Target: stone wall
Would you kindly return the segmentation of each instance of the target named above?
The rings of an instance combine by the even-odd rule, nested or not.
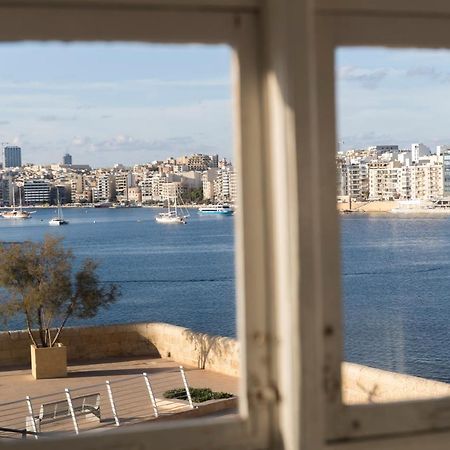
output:
[[[60,341],[67,346],[69,362],[74,361],[87,362],[112,357],[130,357],[141,356],[170,358],[183,365],[198,367],[235,377],[239,376],[239,343],[234,339],[212,336],[195,332],[189,329],[164,323],[142,323],[88,327],[69,327],[64,329]],[[343,397],[346,403],[384,402],[450,396],[450,385],[421,378],[396,373],[351,363],[342,363]],[[26,331],[0,332],[0,368],[30,366],[30,341]]]
[[[374,213],[377,212],[390,212],[394,208],[398,206],[398,201],[382,201],[360,202],[352,201],[352,210],[356,211],[369,213],[370,212]],[[349,202],[343,202],[341,203],[337,203],[337,207],[338,211],[343,211],[349,209]]]
[[[111,357],[150,356],[148,357],[169,357],[182,364],[203,368],[233,376],[239,376],[239,345],[235,340],[222,337],[217,337],[195,332],[186,328],[160,323],[142,323],[140,324],[129,324],[88,327],[67,327],[62,332],[60,342],[68,347],[68,361],[88,361]],[[30,341],[27,331],[0,332],[0,368],[30,365]]]
[[[450,384],[435,381],[422,378],[369,367],[352,363],[343,363],[342,368],[343,392],[343,398],[346,403],[376,403],[437,398],[450,396]]]

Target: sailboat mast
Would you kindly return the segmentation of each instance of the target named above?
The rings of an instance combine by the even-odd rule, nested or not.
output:
[[[174,203],[175,215],[178,216],[177,209],[177,195],[175,195],[174,199]]]
[[[22,199],[20,186],[19,188],[19,211],[22,212]]]
[[[57,192],[57,215],[58,219],[63,219],[62,214],[62,210],[59,195],[59,191],[58,187],[56,188]]]
[[[15,185],[16,184],[12,183],[13,203],[13,210],[15,210]]]

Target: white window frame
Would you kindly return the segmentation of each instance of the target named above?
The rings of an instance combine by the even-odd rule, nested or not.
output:
[[[197,419],[156,423],[100,433],[81,435],[76,438],[41,439],[31,442],[36,449],[84,448],[151,449],[245,448],[249,449],[268,448],[277,427],[274,413],[277,395],[270,381],[271,371],[275,364],[271,362],[269,340],[269,307],[267,299],[270,288],[268,249],[268,220],[265,200],[268,190],[264,177],[271,172],[268,162],[267,147],[264,143],[261,47],[260,6],[256,0],[130,0],[38,0],[28,1],[17,0],[13,2],[0,1],[0,41],[40,40],[77,41],[132,41],[162,43],[181,43],[228,44],[234,49],[233,81],[235,152],[235,163],[238,172],[239,212],[236,221],[236,250],[238,313],[238,337],[241,344],[241,375],[238,416],[219,419]],[[15,448],[28,447],[29,443],[14,443]]]
[[[325,337],[323,352],[324,424],[326,447],[332,449],[373,449],[377,448],[402,449],[448,449],[450,437],[450,398],[382,404],[344,405],[341,396],[341,370],[343,339],[341,327],[339,222],[335,209],[335,189],[334,182],[325,184],[320,202],[321,236],[324,250],[321,276],[323,281],[322,320]],[[318,153],[323,171],[331,176],[335,169],[336,134],[334,82],[334,53],[336,48],[343,46],[373,46],[405,48],[450,48],[450,36],[443,31],[450,26],[450,3],[436,0],[426,1],[380,0],[376,2],[349,0],[334,2],[330,0],[319,0],[316,5],[317,78],[320,88],[317,92],[317,119],[324,131],[318,138]]]
[[[341,404],[342,331],[340,327],[340,277],[339,238],[335,199],[334,47],[338,45],[385,44],[404,46],[449,46],[448,28],[429,25],[441,15],[450,18],[450,4],[445,0],[50,0],[0,0],[0,40],[121,40],[178,43],[227,43],[235,49],[234,77],[235,125],[240,211],[237,223],[238,336],[242,346],[241,359],[240,413],[238,417],[170,422],[52,441],[40,440],[32,443],[36,449],[97,449],[101,448],[162,450],[221,449],[353,450],[392,449],[399,450],[448,449],[450,432],[442,429],[434,433],[432,417],[447,400],[398,405],[350,407]],[[398,18],[418,20],[428,30],[419,37],[400,32]],[[445,411],[437,426],[446,426]],[[20,442],[14,448],[28,448],[28,444]],[[400,427],[392,425],[394,414]]]

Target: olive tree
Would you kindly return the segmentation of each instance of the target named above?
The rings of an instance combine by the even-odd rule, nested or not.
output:
[[[63,246],[62,239],[47,236],[43,242],[26,242],[0,245],[0,313],[6,323],[13,316],[23,314],[30,339],[36,347],[51,347],[56,344],[64,327],[69,319],[73,317],[82,319],[94,317],[101,308],[105,308],[115,302],[120,294],[116,285],[102,286],[97,273],[98,263],[91,259],[85,259],[78,270],[74,274],[73,269],[74,256],[71,251]]]

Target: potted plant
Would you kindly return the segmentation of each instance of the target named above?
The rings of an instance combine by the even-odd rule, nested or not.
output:
[[[74,258],[72,252],[64,247],[60,238],[46,237],[43,242],[27,242],[0,245],[0,285],[1,291],[0,313],[6,321],[10,318],[19,314],[23,314],[31,344],[32,375],[37,379],[67,376],[67,348],[58,342],[62,331],[68,320],[73,317],[82,319],[94,317],[100,308],[108,307],[119,297],[117,285],[101,286],[97,273],[98,263],[91,259],[84,260],[78,270],[74,274],[73,267]]]

